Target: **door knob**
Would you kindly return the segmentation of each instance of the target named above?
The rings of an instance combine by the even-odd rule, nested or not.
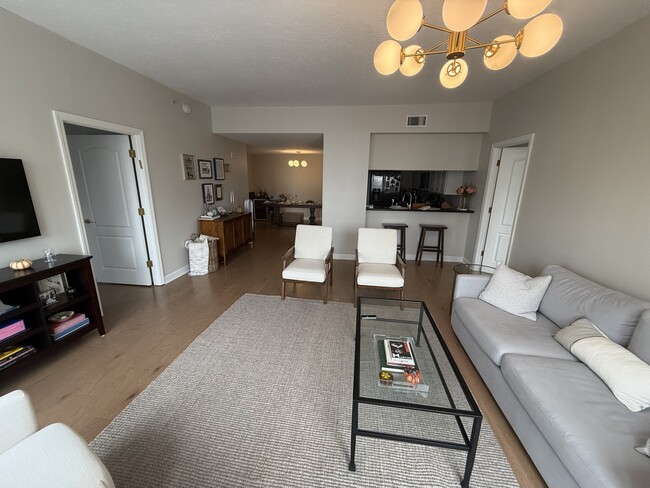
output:
[[[84,218],[84,223],[88,224],[95,223],[95,222],[91,220],[86,218],[85,220]]]

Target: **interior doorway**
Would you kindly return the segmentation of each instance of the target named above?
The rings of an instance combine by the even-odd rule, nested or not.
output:
[[[165,284],[159,248],[142,134],[140,130],[77,116],[54,112],[70,192],[74,204],[80,243],[84,253],[93,255],[93,268],[97,282],[148,286]]]
[[[534,134],[524,136],[496,143],[492,147],[486,182],[486,197],[483,203],[474,258],[474,262],[488,266],[495,267],[499,264],[508,264],[510,256],[511,245],[514,237],[521,198],[524,188]]]

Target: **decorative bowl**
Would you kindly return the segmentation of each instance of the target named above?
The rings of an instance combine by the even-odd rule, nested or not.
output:
[[[49,317],[48,316],[48,321],[58,323],[63,322],[69,319],[73,316],[75,312],[73,311],[63,311],[58,313],[57,313]]]

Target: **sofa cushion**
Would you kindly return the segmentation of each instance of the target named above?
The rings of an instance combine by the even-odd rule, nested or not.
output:
[[[650,410],[639,412],[631,412],[614,397],[605,384],[582,363],[546,358],[506,354],[501,363],[502,372],[506,381],[537,427],[541,432],[580,486],[616,488],[645,486],[650,475],[650,464],[647,458],[635,451],[635,447],[642,445],[650,435]]]
[[[551,280],[550,276],[544,276],[533,278],[512,269],[503,264],[499,264],[484,290],[479,295],[480,299],[507,312],[535,321],[539,304]]]
[[[545,267],[542,274],[551,276],[552,280],[540,304],[539,311],[560,327],[564,327],[569,325],[579,318],[584,317],[590,320],[608,337],[616,343],[627,346],[643,311],[650,308],[650,303],[637,299],[625,294],[602,286],[578,275],[560,266],[553,265]]]
[[[472,298],[459,298],[454,301],[454,312],[474,339],[495,364],[500,365],[502,356],[509,353],[533,355],[563,359],[571,361],[576,361],[574,356],[553,339],[553,335],[558,331],[558,327],[541,314],[537,314],[537,321],[533,321],[508,313],[478,299]]]
[[[650,365],[650,309],[643,312],[643,313],[630,341],[628,349],[638,357]]]

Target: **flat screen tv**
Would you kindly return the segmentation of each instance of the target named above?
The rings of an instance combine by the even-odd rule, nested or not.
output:
[[[41,235],[27,181],[22,161],[18,159],[8,159],[0,158],[0,243],[32,237]]]

